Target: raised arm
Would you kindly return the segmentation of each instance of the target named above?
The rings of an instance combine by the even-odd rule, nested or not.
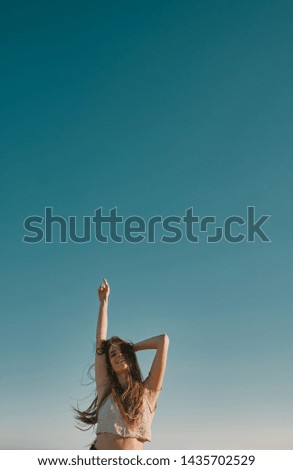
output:
[[[110,287],[106,279],[104,278],[103,282],[100,286],[98,290],[98,295],[100,302],[96,334],[97,346],[99,347],[102,341],[107,339],[107,335],[108,317],[107,313],[108,303],[108,299],[110,292]]]
[[[153,337],[134,344],[134,350],[139,351],[149,349],[155,349],[156,353],[148,376],[144,382],[144,386],[149,389],[153,391],[160,391],[162,387],[163,380],[166,367],[167,358],[169,342],[169,337],[165,334]]]
[[[107,339],[108,315],[108,300],[110,292],[110,287],[105,277],[103,281],[98,290],[98,295],[100,303],[98,317],[96,333],[96,349],[99,350],[103,341]],[[95,371],[96,385],[98,393],[104,392],[98,389],[103,388],[108,381],[108,375],[106,365],[105,354],[95,354]]]

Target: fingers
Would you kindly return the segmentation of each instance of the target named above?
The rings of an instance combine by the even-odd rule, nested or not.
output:
[[[103,280],[104,281],[100,286],[98,290],[99,290],[99,292],[109,291],[109,285],[106,279],[104,277]]]
[[[103,278],[104,283],[103,284],[104,288],[105,286],[106,291],[109,291],[109,285],[106,279],[107,278]]]
[[[106,287],[106,285],[103,281],[100,285],[99,289],[105,289]]]

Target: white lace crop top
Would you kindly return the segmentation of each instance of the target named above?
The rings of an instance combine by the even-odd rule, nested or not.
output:
[[[129,429],[119,410],[118,406],[111,395],[108,396],[104,403],[100,407],[98,415],[98,422],[96,430],[96,434],[103,433],[110,433],[124,437],[134,437],[144,442],[147,441],[151,441],[151,425],[156,407],[152,408],[145,393],[144,398],[144,403],[142,411],[137,423],[134,429]]]

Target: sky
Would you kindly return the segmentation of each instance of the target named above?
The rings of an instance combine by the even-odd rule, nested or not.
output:
[[[292,238],[293,57],[292,2],[288,0],[266,1],[199,0],[145,1],[52,1],[47,3],[34,1],[5,3],[1,13],[2,72],[1,77],[1,283],[0,378],[1,402],[0,449],[86,449],[94,438],[94,431],[82,432],[75,428],[72,405],[85,409],[94,397],[94,383],[88,385],[87,371],[94,359],[94,341],[98,308],[97,289],[105,276],[111,287],[109,303],[109,336],[116,334],[133,342],[163,333],[169,334],[170,342],[167,370],[153,425],[153,439],[145,449],[293,449]],[[181,223],[182,237],[178,242],[162,242],[163,226],[157,226],[153,243],[144,238],[138,243],[96,240],[94,230],[88,243],[60,242],[60,227],[55,222],[52,242],[26,243],[24,222],[29,216],[41,217],[43,229],[46,206],[65,219],[76,217],[78,235],[82,236],[84,216],[93,217],[99,207],[106,216],[114,207],[123,220],[135,215],[147,222],[154,216],[182,218],[189,207],[200,218],[215,216],[206,233],[193,226],[199,242],[188,241]],[[243,224],[232,224],[232,235],[244,234],[240,243],[230,242],[224,237],[216,243],[207,240],[231,216],[243,217]],[[248,241],[248,207],[254,207],[254,223],[262,216],[269,216],[262,227],[269,241],[264,241],[256,232],[253,241]],[[137,355],[145,377],[148,373],[154,351],[142,351]],[[118,230],[123,235],[123,221]]]

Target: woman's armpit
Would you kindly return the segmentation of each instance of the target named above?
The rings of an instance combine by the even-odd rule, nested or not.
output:
[[[110,384],[110,382],[106,382],[102,384],[99,384],[96,388],[98,389],[102,387],[109,386]]]
[[[149,390],[153,392],[159,392],[161,391],[163,387],[156,389],[153,385],[152,377],[150,373],[149,373],[147,377],[143,383],[144,387]]]

